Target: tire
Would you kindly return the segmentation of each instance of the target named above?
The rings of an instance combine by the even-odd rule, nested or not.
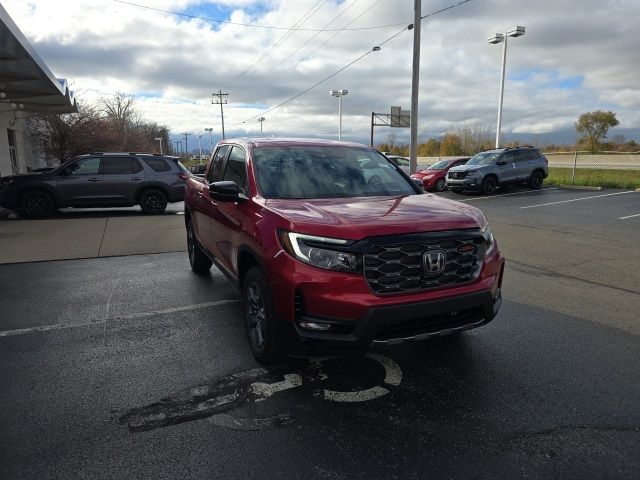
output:
[[[446,182],[444,178],[440,178],[435,182],[434,187],[436,191],[441,192],[445,190],[446,186]]]
[[[246,274],[243,284],[243,294],[245,305],[245,320],[247,339],[253,356],[261,363],[271,363],[281,357],[277,347],[277,333],[275,325],[275,317],[270,290],[264,275],[258,267],[254,265]]]
[[[139,203],[144,213],[149,214],[161,214],[166,210],[167,204],[167,197],[161,190],[155,189],[147,189],[142,192],[139,199]]]
[[[51,194],[43,190],[32,190],[24,193],[20,199],[20,211],[25,217],[37,219],[50,216],[56,210],[55,202]]]
[[[544,180],[543,174],[539,171],[534,171],[531,176],[529,181],[529,185],[531,189],[537,190],[541,188]]]
[[[494,194],[497,187],[497,182],[495,178],[493,177],[486,177],[482,182],[481,186],[481,190],[483,194],[488,195]]]
[[[192,270],[197,273],[204,273],[210,270],[212,262],[206,254],[202,250],[197,241],[193,227],[193,222],[189,220],[186,227],[187,233],[187,242],[189,261]]]
[[[450,187],[450,190],[455,193],[460,194],[463,192],[463,188],[457,187]]]

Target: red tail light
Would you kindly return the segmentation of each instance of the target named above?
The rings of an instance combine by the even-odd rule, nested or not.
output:
[[[185,181],[189,178],[189,174],[185,172],[181,172],[176,175],[181,179]]]

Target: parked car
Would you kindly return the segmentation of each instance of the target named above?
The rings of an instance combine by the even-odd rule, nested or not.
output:
[[[494,149],[481,152],[472,157],[465,165],[453,167],[447,172],[446,185],[450,190],[459,193],[466,189],[473,190],[478,190],[485,194],[493,194],[497,187],[509,184],[526,183],[533,189],[539,189],[548,175],[548,160],[538,149],[531,147],[515,147]]]
[[[410,159],[406,157],[402,156],[388,154],[388,155],[385,156],[390,160],[396,165],[400,167],[405,173],[409,174],[410,172]]]
[[[206,168],[206,164],[197,164],[190,167],[189,168],[190,172],[197,175],[203,175],[205,172]]]
[[[429,190],[444,191],[446,188],[446,175],[450,168],[460,165],[464,165],[469,159],[469,157],[460,157],[462,158],[445,159],[437,162],[428,167],[417,172],[410,177],[413,179],[417,179],[422,180],[424,189]]]
[[[185,180],[191,175],[176,157],[138,153],[98,153],[79,156],[48,172],[25,174],[0,178],[0,206],[16,211],[29,218],[43,218],[52,214],[59,207],[117,207],[139,205],[145,213],[152,214],[162,213],[166,208],[168,202],[178,202],[184,199]]]
[[[185,199],[185,223],[190,267],[196,272],[207,272],[214,263],[241,291],[245,302],[245,321],[249,346],[256,359],[267,363],[284,354],[309,355],[395,344],[446,335],[481,326],[494,318],[500,306],[504,261],[484,215],[477,208],[447,199],[427,195],[382,154],[361,144],[312,140],[260,139],[224,140],[217,145],[204,178],[192,176],[187,180]]]

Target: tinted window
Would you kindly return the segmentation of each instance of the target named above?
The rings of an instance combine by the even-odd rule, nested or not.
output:
[[[145,157],[144,161],[156,172],[163,172],[171,170],[171,168],[169,164],[163,159],[159,158],[147,159]]]
[[[77,175],[96,175],[99,173],[100,163],[100,158],[89,158],[80,160],[69,165],[66,169],[66,174]]]
[[[245,153],[243,149],[237,146],[234,146],[231,151],[227,160],[224,173],[223,180],[235,182],[239,187],[244,188],[246,183],[246,164]]]
[[[501,156],[500,160],[505,162],[508,163],[514,163],[515,159],[515,155],[514,152],[506,152]]]
[[[530,160],[529,156],[529,152],[526,150],[520,150],[514,153],[516,163],[517,162],[522,162]]]
[[[141,168],[140,164],[133,157],[117,157],[113,158],[105,157],[102,160],[102,174],[133,174],[139,172]]]
[[[337,147],[293,146],[289,147],[258,147],[254,149],[254,164],[259,190],[265,198],[335,198],[346,197],[411,195],[417,193],[411,185],[389,162],[385,157],[374,151],[350,147]]]
[[[428,167],[427,170],[438,170],[446,168],[449,162],[448,160],[442,160],[440,161],[435,163]]]
[[[532,149],[527,151],[528,157],[531,160],[536,160],[540,159],[541,155],[540,152],[534,149]]]
[[[212,158],[210,168],[207,177],[208,182],[211,183],[220,180],[221,176],[223,163],[226,156],[228,152],[231,147],[230,145],[221,145],[216,151]]]

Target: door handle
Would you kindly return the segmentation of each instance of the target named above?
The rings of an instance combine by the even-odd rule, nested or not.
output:
[[[140,177],[132,177],[131,180],[138,181],[143,179]]]
[[[87,181],[92,182],[97,182],[102,181],[98,178],[91,178]]]

